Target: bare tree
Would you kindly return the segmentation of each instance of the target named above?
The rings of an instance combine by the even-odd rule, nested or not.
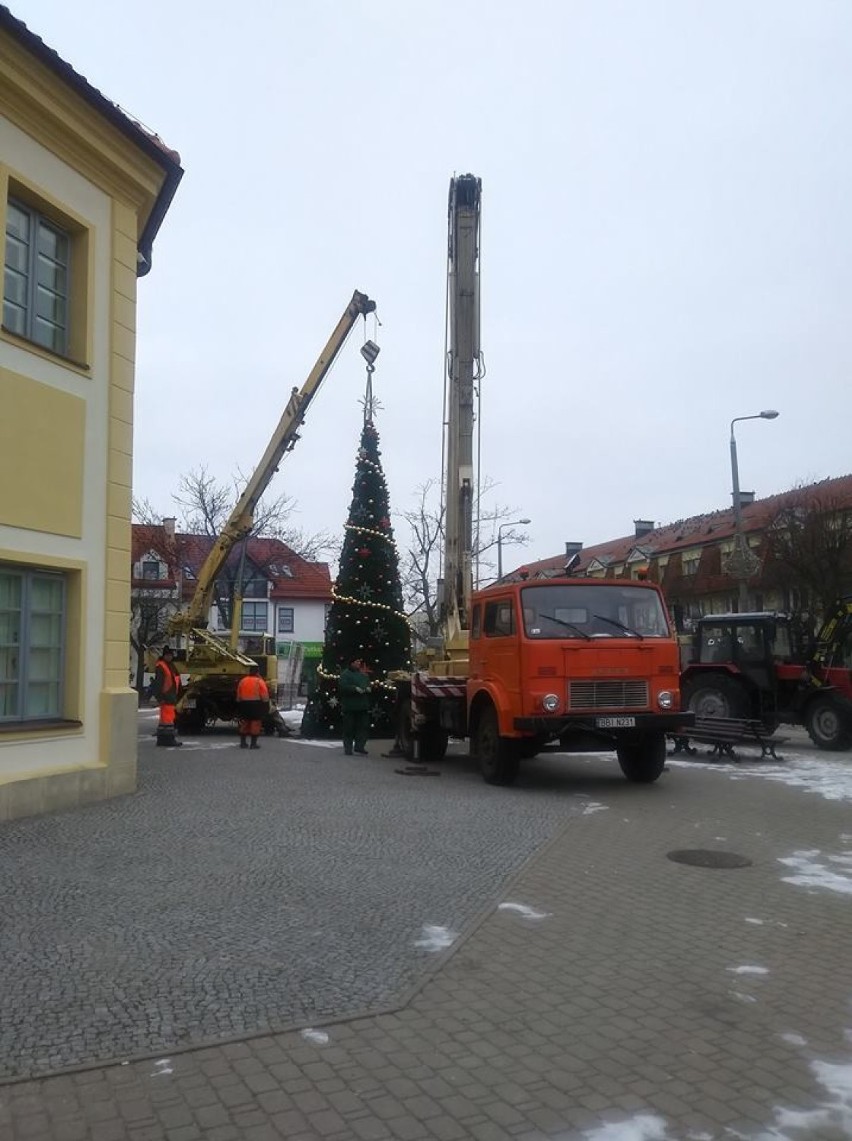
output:
[[[828,490],[821,492],[818,485],[796,487],[783,497],[766,528],[765,580],[784,591],[790,611],[812,630],[814,624],[852,584],[852,513],[842,499]]]
[[[439,482],[432,478],[417,488],[416,506],[401,515],[410,528],[410,538],[406,552],[401,559],[400,568],[404,595],[415,636],[421,640],[439,634],[441,625],[440,600],[438,596],[438,582],[444,537],[444,507],[439,502]],[[480,502],[486,501],[481,507],[478,525],[475,530],[473,555],[474,573],[478,570],[480,586],[495,577],[496,566],[490,555],[497,547],[499,527],[518,514],[518,509],[499,503],[487,505],[488,496],[497,485],[486,478],[480,494]],[[502,546],[525,545],[529,537],[515,528],[505,528],[502,540]]]
[[[141,703],[144,686],[145,654],[150,647],[165,642],[167,634],[168,620],[180,604],[175,592],[165,594],[162,589],[151,588],[131,591],[131,610],[130,641],[136,657],[134,687],[138,691]]]
[[[221,482],[202,464],[179,477],[178,491],[171,496],[179,512],[178,530],[188,534],[216,538],[222,531],[248,480],[239,472],[230,485]],[[310,562],[325,561],[338,549],[335,540],[325,531],[311,533],[289,523],[297,502],[285,493],[271,499],[261,499],[255,509],[253,525],[248,537],[278,540],[300,557]],[[256,545],[252,557],[241,558],[239,550],[223,569],[215,585],[214,601],[224,627],[230,626],[235,596],[244,594],[253,579],[274,574],[279,560],[273,548],[269,547],[265,556],[258,559]],[[133,515],[138,522],[160,524],[163,518],[146,499],[133,499]]]

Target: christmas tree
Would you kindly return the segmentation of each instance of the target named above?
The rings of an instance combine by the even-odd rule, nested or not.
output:
[[[351,503],[337,579],[331,590],[333,599],[326,627],[323,657],[302,721],[302,736],[322,738],[340,736],[341,724],[337,687],[340,672],[359,656],[367,664],[371,681],[371,731],[374,736],[395,737],[396,687],[386,679],[390,671],[410,669],[410,630],[403,608],[398,555],[391,524],[388,493],[381,464],[378,434],[371,419],[364,420]]]

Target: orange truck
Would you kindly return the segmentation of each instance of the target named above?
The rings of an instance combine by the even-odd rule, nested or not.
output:
[[[554,740],[570,746],[571,737],[595,738],[602,749],[613,749],[623,773],[632,782],[650,783],[662,773],[666,755],[666,735],[692,725],[695,715],[680,710],[678,643],[659,586],[643,581],[567,577],[499,583],[472,593],[467,662],[441,659],[412,674],[409,687],[401,693],[402,744],[420,753],[422,760],[438,759],[446,750],[449,737],[468,738],[484,779],[491,784],[512,784],[522,763]]]
[[[551,742],[591,734],[603,748],[613,749],[628,780],[652,783],[663,772],[667,733],[692,726],[695,714],[680,711],[679,648],[659,586],[645,581],[571,577],[571,561],[563,578],[497,582],[483,589],[473,590],[475,512],[474,475],[479,466],[475,450],[478,403],[484,371],[480,346],[479,264],[481,180],[468,173],[451,179],[448,205],[447,364],[445,376],[442,490],[445,510],[443,572],[439,581],[442,635],[429,643],[414,673],[397,675],[397,742],[404,753],[432,761],[444,756],[450,736],[468,739],[487,783],[512,784],[523,759],[532,757]]]

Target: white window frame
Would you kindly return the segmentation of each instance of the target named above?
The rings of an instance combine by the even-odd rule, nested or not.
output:
[[[68,354],[71,299],[70,284],[72,235],[37,210],[10,196],[7,202],[7,223],[5,241],[3,311],[3,328],[63,357]],[[39,239],[43,230],[49,231],[64,243],[64,257],[53,257],[39,249]],[[64,288],[39,282],[39,266],[42,261],[64,274]],[[61,321],[39,313],[39,292],[60,302],[63,312]],[[9,231],[11,210],[16,210],[27,218],[28,233],[26,243]],[[24,285],[24,299],[21,304],[7,296],[10,278],[22,280]],[[10,264],[10,250],[24,247],[24,268]],[[6,318],[16,313],[19,318],[11,322]],[[52,335],[45,335],[45,330],[50,330]]]
[[[268,633],[268,600],[243,599],[241,604],[240,623],[240,632]],[[263,607],[263,625],[258,627],[258,607]],[[247,624],[247,607],[251,607],[251,624]]]
[[[0,575],[20,579],[20,608],[0,607],[0,616],[17,614],[19,618],[16,641],[9,633],[8,640],[0,641],[0,720],[1,724],[54,721],[62,718],[64,706],[67,606],[67,580],[64,574],[33,568],[5,565],[0,566]],[[31,646],[31,631],[38,613],[33,608],[34,584],[40,580],[47,580],[60,586],[59,610],[44,612],[59,619],[59,643],[42,646]],[[58,651],[56,675],[34,681],[31,677],[34,652],[42,649]],[[30,687],[42,682],[56,686],[55,702],[47,708],[32,712],[27,708]],[[6,685],[16,686],[16,699],[12,708],[7,702]],[[15,674],[7,673],[8,663],[17,650],[17,669]],[[0,625],[0,639],[4,635]]]

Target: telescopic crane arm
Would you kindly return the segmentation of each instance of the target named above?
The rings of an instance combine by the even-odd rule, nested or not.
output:
[[[362,293],[356,291],[301,389],[294,388],[279,422],[260,461],[242,493],[221,533],[214,543],[199,573],[194,594],[186,610],[174,616],[169,625],[171,633],[185,633],[206,628],[215,583],[234,547],[249,534],[253,524],[256,505],[269,484],[285,454],[291,450],[299,438],[299,429],[310,404],[357,320],[375,311],[376,303]]]
[[[474,480],[474,418],[475,382],[478,377],[480,358],[479,252],[481,180],[470,173],[451,179],[448,212],[448,289],[449,355],[446,378],[446,400],[444,493],[446,502],[444,580],[442,606],[447,644],[452,644],[469,625],[469,611],[472,583]]]

